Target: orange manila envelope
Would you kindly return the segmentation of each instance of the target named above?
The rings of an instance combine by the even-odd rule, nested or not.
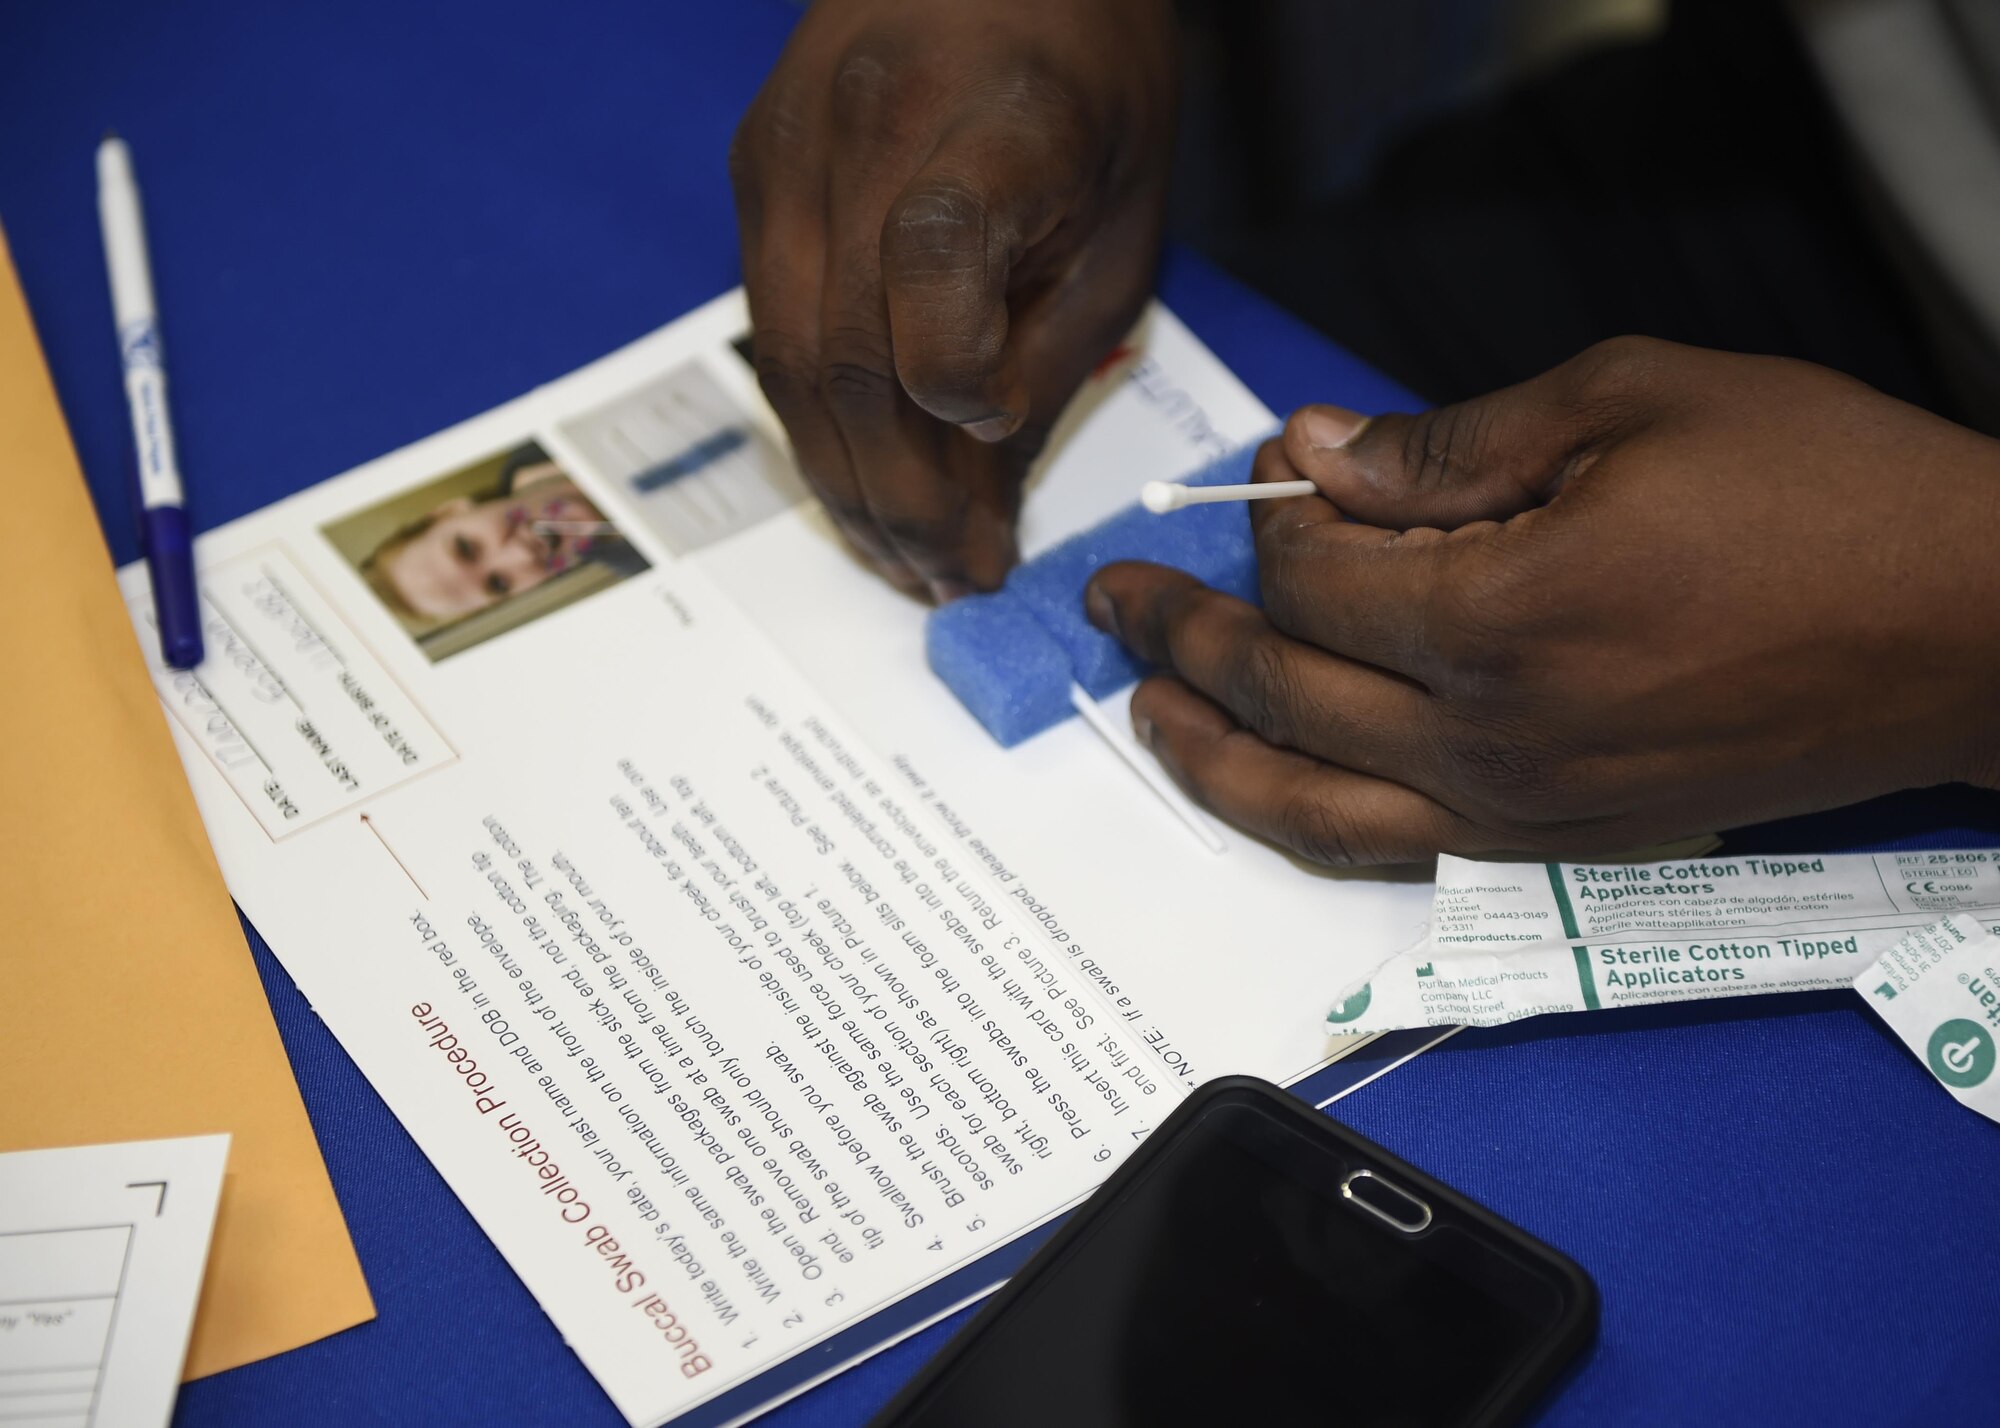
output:
[[[0,560],[0,663],[8,693],[0,702],[0,902],[13,933],[0,955],[0,1151],[230,1132],[227,1175],[184,1375],[191,1379],[278,1353],[374,1317],[372,1304],[286,1057],[136,641],[6,246],[0,236],[0,466],[14,530],[35,533]]]

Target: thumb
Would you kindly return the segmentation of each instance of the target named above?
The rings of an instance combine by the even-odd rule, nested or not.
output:
[[[1581,471],[1618,423],[1623,406],[1584,389],[1584,379],[1569,364],[1514,388],[1416,414],[1386,414],[1368,419],[1329,404],[1302,407],[1288,419],[1282,440],[1288,461],[1346,515],[1363,523],[1397,529],[1428,527],[1448,529],[1479,521],[1503,520],[1547,502]]]
[[[995,115],[978,108],[960,118],[892,204],[883,227],[880,257],[898,378],[914,401],[930,414],[991,442],[1012,435],[1029,416],[1030,382],[1011,328],[1009,302],[1018,264],[1055,229],[1089,182],[1083,138],[1072,118],[1053,103],[1028,104],[1026,113]]]

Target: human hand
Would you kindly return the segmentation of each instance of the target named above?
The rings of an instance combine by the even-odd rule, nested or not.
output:
[[[1137,319],[1150,286],[1160,233],[1175,91],[1173,16],[1169,0],[956,0],[821,0],[806,13],[740,127],[731,153],[758,378],[789,433],[803,471],[850,542],[900,589],[939,600],[997,585],[1015,559],[1014,526],[1025,471],[1072,392]]]
[[[1512,850],[1587,855],[1833,806],[1898,789],[1956,780],[2000,785],[2000,444],[1812,365],[1621,338],[1521,386],[1451,408],[1366,421],[1335,408],[1305,407],[1259,455],[1258,480],[1311,478],[1323,495],[1255,504],[1263,611],[1154,565],[1107,566],[1087,592],[1093,618],[1163,670],[1133,696],[1134,727],[1182,785],[1218,815],[1320,863],[1357,864]]]

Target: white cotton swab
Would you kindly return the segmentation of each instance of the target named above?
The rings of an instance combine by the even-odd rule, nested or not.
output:
[[[1230,501],[1242,501],[1302,496],[1317,494],[1318,488],[1309,480],[1198,487],[1160,481],[1149,481],[1141,488],[1140,501],[1146,510],[1155,514],[1164,514],[1191,505]]]
[[[1070,686],[1070,702],[1084,720],[1179,818],[1188,829],[1213,854],[1225,852],[1225,843],[1216,828],[1131,737],[1120,730],[1081,686],[1073,682]]]

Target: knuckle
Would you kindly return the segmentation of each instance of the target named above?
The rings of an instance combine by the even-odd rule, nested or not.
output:
[[[1673,370],[1687,350],[1664,340],[1635,336],[1621,336],[1597,342],[1559,370],[1558,402],[1580,438],[1565,479],[1588,467],[1590,449],[1643,419],[1648,412],[1671,400],[1681,384],[1675,381]]]
[[[1016,54],[1011,61],[1000,63],[967,90],[968,103],[996,126],[1018,132],[1032,132],[1047,140],[1045,147],[1050,154],[1064,154],[1088,150],[1085,110],[1076,93],[1044,66],[1024,55]]]
[[[1359,860],[1359,849],[1352,830],[1335,805],[1319,790],[1301,789],[1290,794],[1279,816],[1278,827],[1283,843],[1299,856],[1311,862],[1333,867],[1353,867]]]
[[[810,151],[815,128],[811,111],[798,87],[774,79],[751,103],[733,133],[728,155],[730,176],[739,193],[754,185],[766,169],[796,170],[801,157]]]
[[[1649,373],[1656,371],[1675,344],[1644,336],[1623,335],[1597,341],[1567,364],[1573,387],[1586,399],[1607,397],[1624,392],[1644,383]]]
[[[896,384],[894,375],[875,365],[858,361],[835,359],[823,365],[818,375],[817,390],[824,401],[837,412],[849,413],[878,409],[893,401]]]
[[[774,408],[783,414],[810,400],[817,387],[816,362],[807,345],[782,333],[761,329],[753,338],[753,364],[760,387]]]
[[[1415,415],[1404,425],[1402,467],[1410,493],[1436,492],[1460,485],[1474,475],[1491,427],[1493,405],[1476,400],[1435,408]]]
[[[1269,632],[1234,638],[1223,681],[1226,702],[1241,720],[1267,742],[1281,747],[1300,748],[1312,720],[1298,662],[1282,640]]]
[[[897,44],[876,34],[858,39],[842,57],[831,79],[830,109],[834,130],[843,136],[879,138],[895,131],[906,93],[908,68]]]
[[[969,179],[950,175],[932,175],[897,198],[886,215],[883,234],[883,255],[909,276],[921,276],[928,267],[957,274],[972,266],[984,266],[991,222],[986,199]]]
[[[837,413],[853,415],[879,410],[894,403],[899,389],[892,355],[885,336],[865,329],[843,328],[830,332],[821,352],[817,380],[818,395]]]

